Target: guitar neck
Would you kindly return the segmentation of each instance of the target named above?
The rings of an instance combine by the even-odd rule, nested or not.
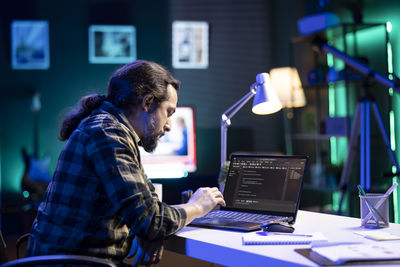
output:
[[[40,94],[36,92],[36,93],[33,94],[32,99],[31,110],[33,111],[34,119],[33,124],[34,122],[33,129],[33,156],[38,159],[39,153],[39,112],[41,108]]]
[[[38,112],[34,112],[33,131],[33,156],[36,158],[38,158],[39,154],[39,119]]]

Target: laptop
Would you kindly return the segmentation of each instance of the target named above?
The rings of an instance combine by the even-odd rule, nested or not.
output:
[[[261,225],[266,222],[272,220],[290,224],[294,224],[297,214],[308,157],[306,156],[284,156],[257,154],[231,154],[230,165],[227,175],[224,192],[224,198],[227,206],[214,210],[202,217],[195,219],[190,225],[195,226],[243,231],[252,231],[261,229]]]

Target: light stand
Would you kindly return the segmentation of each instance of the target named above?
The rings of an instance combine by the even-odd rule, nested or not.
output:
[[[292,154],[292,138],[291,127],[293,116],[293,108],[304,107],[306,104],[306,100],[304,92],[298,72],[296,68],[292,67],[280,67],[278,68],[274,68],[270,70],[270,75],[272,86],[276,91],[280,101],[283,107],[283,122],[284,126],[285,138],[286,153],[290,155]]]
[[[230,119],[255,95],[252,112],[259,115],[264,115],[273,113],[279,111],[282,107],[278,97],[272,87],[269,77],[268,73],[261,73],[257,75],[256,80],[257,82],[250,86],[250,91],[235,103],[222,114],[221,119],[221,170],[222,170],[226,161],[227,149],[227,129],[231,124]]]
[[[370,189],[370,154],[370,107],[372,106],[375,118],[378,123],[379,129],[392,162],[392,163],[396,168],[396,173],[400,171],[399,163],[393,150],[391,149],[390,140],[386,131],[376,102],[368,95],[366,87],[365,87],[366,95],[358,102],[353,121],[347,159],[343,169],[340,181],[340,187],[342,191],[339,206],[339,215],[341,212],[342,204],[344,197],[344,191],[347,190],[350,179],[351,169],[357,144],[357,137],[360,132],[360,182],[361,186],[368,190]],[[313,43],[317,49],[326,53],[330,53],[334,56],[344,61],[349,66],[368,77],[364,86],[368,86],[368,82],[375,81],[387,87],[392,88],[398,92],[400,92],[400,86],[399,79],[393,75],[394,79],[391,80],[360,62],[346,54],[329,45],[323,40],[320,38],[316,38]]]

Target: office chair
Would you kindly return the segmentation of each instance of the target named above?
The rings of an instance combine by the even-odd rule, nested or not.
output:
[[[52,255],[37,256],[27,257],[7,262],[6,247],[1,231],[0,232],[0,260],[1,267],[6,267],[29,266],[36,266],[41,265],[41,266],[57,264],[69,264],[83,266],[112,267],[116,267],[116,265],[110,261],[103,259],[89,256],[73,255],[66,255],[62,254]],[[27,239],[30,235],[24,235],[19,239],[19,243]],[[17,252],[19,257],[19,245],[21,244],[17,244]]]
[[[6,245],[3,237],[1,231],[0,232],[0,264],[7,262]]]

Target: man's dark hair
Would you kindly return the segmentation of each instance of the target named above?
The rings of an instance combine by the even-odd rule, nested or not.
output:
[[[107,96],[96,94],[89,95],[82,97],[77,108],[67,115],[62,125],[60,132],[60,140],[64,141],[68,139],[72,133],[78,126],[81,120],[90,115],[91,112],[96,109],[106,100],[123,110],[139,105],[142,101],[145,95],[150,94],[154,95],[154,103],[156,108],[162,102],[168,99],[167,86],[172,85],[178,91],[180,86],[179,81],[174,78],[167,70],[157,63],[141,60],[137,60],[125,65],[114,72],[110,78],[108,85],[108,92]]]

